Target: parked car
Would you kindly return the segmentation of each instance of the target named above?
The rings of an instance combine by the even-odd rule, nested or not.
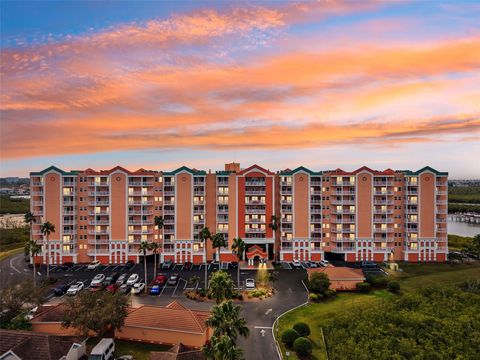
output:
[[[56,296],[63,296],[67,291],[69,287],[67,284],[60,284],[62,285],[58,285],[54,290],[55,297]]]
[[[315,262],[311,262],[313,261],[309,262],[308,263],[309,267],[312,268],[317,268],[318,266],[319,265]]]
[[[126,281],[128,277],[128,274],[124,273],[125,274],[120,275],[116,281],[116,284],[120,286],[124,284]]]
[[[102,263],[98,260],[95,260],[91,262],[87,267],[88,270],[94,270],[98,268],[101,264]]]
[[[330,264],[328,260],[323,260],[319,263],[322,267],[326,267]]]
[[[255,288],[255,283],[254,279],[246,279],[245,282],[245,286],[247,290],[250,290]]]
[[[128,270],[134,267],[135,266],[135,262],[132,260],[128,260],[130,261],[127,261],[124,267],[127,271]]]
[[[105,279],[105,275],[103,274],[98,274],[91,280],[90,287],[100,287]]]
[[[178,281],[178,274],[176,273],[171,275],[168,281],[168,285],[176,285]]]
[[[120,286],[119,290],[121,294],[129,294],[131,291],[132,286],[125,284],[124,284]]]
[[[79,281],[78,282],[70,286],[66,294],[69,296],[74,296],[84,289],[84,285],[83,282]]]
[[[160,289],[161,289],[160,285],[153,285],[150,290],[150,294],[153,295],[159,295],[160,293]]]
[[[300,268],[301,266],[301,264],[299,260],[293,260],[292,263],[292,267],[295,268]]]
[[[133,285],[139,281],[140,280],[139,275],[135,273],[135,274],[130,275],[130,276],[127,281],[126,284],[129,285]]]
[[[102,338],[92,350],[88,358],[90,360],[113,360],[114,358],[115,346],[113,339],[109,338]]]
[[[134,284],[132,288],[132,292],[135,294],[138,294],[145,290],[145,283],[141,282],[138,282]]]
[[[72,262],[66,262],[59,266],[63,270],[67,270],[73,267],[74,265],[74,263]]]
[[[119,286],[118,285],[114,283],[114,284],[109,285],[106,287],[106,291],[113,293],[114,293],[118,290]]]
[[[361,263],[361,267],[364,268],[371,268],[369,269],[377,268],[377,264],[374,262],[368,261],[364,261]]]
[[[108,286],[115,283],[115,282],[119,276],[118,273],[114,273],[111,275],[106,277],[103,283],[104,286]]]
[[[192,262],[185,262],[184,265],[183,269],[186,270],[191,270],[192,266],[193,266]]]
[[[33,308],[25,315],[25,319],[28,320],[32,320],[35,316],[38,310],[38,306]]]
[[[157,275],[153,282],[154,285],[164,285],[167,281],[167,277],[163,275]]]
[[[161,268],[164,269],[168,270],[172,268],[173,264],[174,263],[170,260],[167,260],[163,263]]]

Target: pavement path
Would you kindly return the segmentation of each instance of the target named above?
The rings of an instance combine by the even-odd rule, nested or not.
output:
[[[24,256],[23,251],[22,253],[10,256],[1,260],[0,263],[0,286],[3,288],[15,284],[19,283],[23,281],[33,279],[32,270],[28,267],[28,263],[24,261]]]

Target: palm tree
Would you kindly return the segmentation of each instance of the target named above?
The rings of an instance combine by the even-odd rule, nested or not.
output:
[[[160,229],[162,229],[164,225],[164,220],[162,216],[155,216],[154,219],[154,223],[158,230],[158,239],[160,239]],[[158,253],[159,255],[161,251],[163,253],[163,247],[160,252],[157,249],[159,248],[157,247],[156,251],[158,251]],[[155,267],[155,277],[157,269],[155,265]],[[163,244],[163,238],[162,240],[162,246]],[[155,251],[154,252],[156,255]]]
[[[201,231],[199,233],[199,238],[204,244],[204,258],[205,264],[204,262],[205,268],[205,291],[208,287],[208,281],[207,262],[207,240],[212,238],[211,237],[211,233],[208,227],[203,227]]]
[[[220,337],[212,336],[203,349],[204,353],[207,359],[220,360],[238,360],[243,359],[243,351],[233,343],[232,339],[225,335]]]
[[[33,224],[36,220],[34,214],[30,211],[29,211],[24,215],[24,219],[25,223],[29,224],[30,229],[29,242],[27,242],[26,247],[28,250],[30,247],[30,243],[32,240],[32,226]],[[30,258],[32,256],[31,252],[29,251]]]
[[[225,239],[223,234],[222,233],[218,233],[211,236],[212,243],[212,247],[215,249],[217,249],[217,261],[219,261],[221,266],[220,255],[220,249],[221,247],[225,247],[227,245],[227,241]]]
[[[142,241],[139,248],[139,252],[142,253],[144,260],[144,265],[145,283],[145,294],[147,291],[147,268],[146,261],[147,251],[150,250],[151,246],[147,241]]]
[[[277,242],[276,241],[276,233],[279,227],[279,218],[275,215],[273,215],[272,214],[269,225],[267,226],[273,230],[274,242],[274,259],[276,262],[277,258],[277,252],[275,247]]]
[[[41,251],[41,246],[37,244],[35,240],[30,240],[27,244],[30,256],[32,257],[33,261],[33,278],[34,288],[36,288],[36,267],[35,256],[39,254]]]
[[[154,255],[154,279],[156,278],[157,272],[157,258],[158,250],[160,246],[159,243],[154,242],[150,244],[150,248],[152,251]]]
[[[48,220],[41,225],[41,232],[46,239],[46,244],[47,248],[46,252],[47,254],[46,258],[47,266],[47,278],[49,278],[49,270],[50,260],[49,262],[50,254],[49,235],[53,232],[55,232],[55,225],[51,223]]]
[[[244,241],[240,237],[238,238],[234,238],[233,240],[232,249],[232,253],[237,256],[238,261],[237,272],[237,286],[239,290],[240,288],[240,261],[243,260],[243,256],[246,246]]]
[[[249,336],[249,330],[246,324],[246,320],[241,315],[241,306],[235,304],[230,300],[212,307],[211,315],[209,317],[206,321],[207,326],[213,328],[213,336],[220,337],[224,335],[229,337],[235,346],[238,335],[245,337],[245,338]]]
[[[210,277],[208,290],[208,294],[215,299],[217,304],[218,304],[225,300],[232,298],[234,293],[234,283],[231,277],[227,272],[221,270],[216,272]]]

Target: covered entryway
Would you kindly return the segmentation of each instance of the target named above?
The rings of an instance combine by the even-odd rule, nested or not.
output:
[[[254,245],[250,247],[249,247],[247,252],[246,255],[248,263],[248,265],[253,265],[256,263],[264,262],[269,259],[268,258],[268,254],[258,245]]]

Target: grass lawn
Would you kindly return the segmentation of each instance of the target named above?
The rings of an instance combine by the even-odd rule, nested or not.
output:
[[[368,307],[383,301],[388,301],[396,296],[385,290],[377,290],[369,294],[349,293],[341,293],[334,299],[319,303],[311,304],[295,310],[281,317],[274,332],[279,340],[282,332],[299,322],[305,322],[310,326],[311,332],[310,337],[313,347],[313,359],[327,359],[322,339],[321,328],[335,320],[336,315],[343,312],[358,311],[363,307]],[[475,264],[461,264],[457,265],[439,264],[418,264],[404,263],[399,265],[403,272],[392,273],[392,277],[399,281],[403,293],[414,291],[421,287],[436,284],[447,284],[463,282],[469,279],[480,279],[480,262]],[[287,350],[279,341],[284,359],[298,359],[292,350]],[[290,356],[285,356],[286,351],[290,352]]]
[[[114,340],[115,344],[115,351],[114,356],[117,357],[124,355],[131,355],[137,360],[148,360],[150,352],[155,351],[159,351],[164,352],[172,347],[169,345],[162,345],[120,340]],[[89,353],[98,342],[100,340],[96,338],[90,338],[87,342],[87,352]]]

